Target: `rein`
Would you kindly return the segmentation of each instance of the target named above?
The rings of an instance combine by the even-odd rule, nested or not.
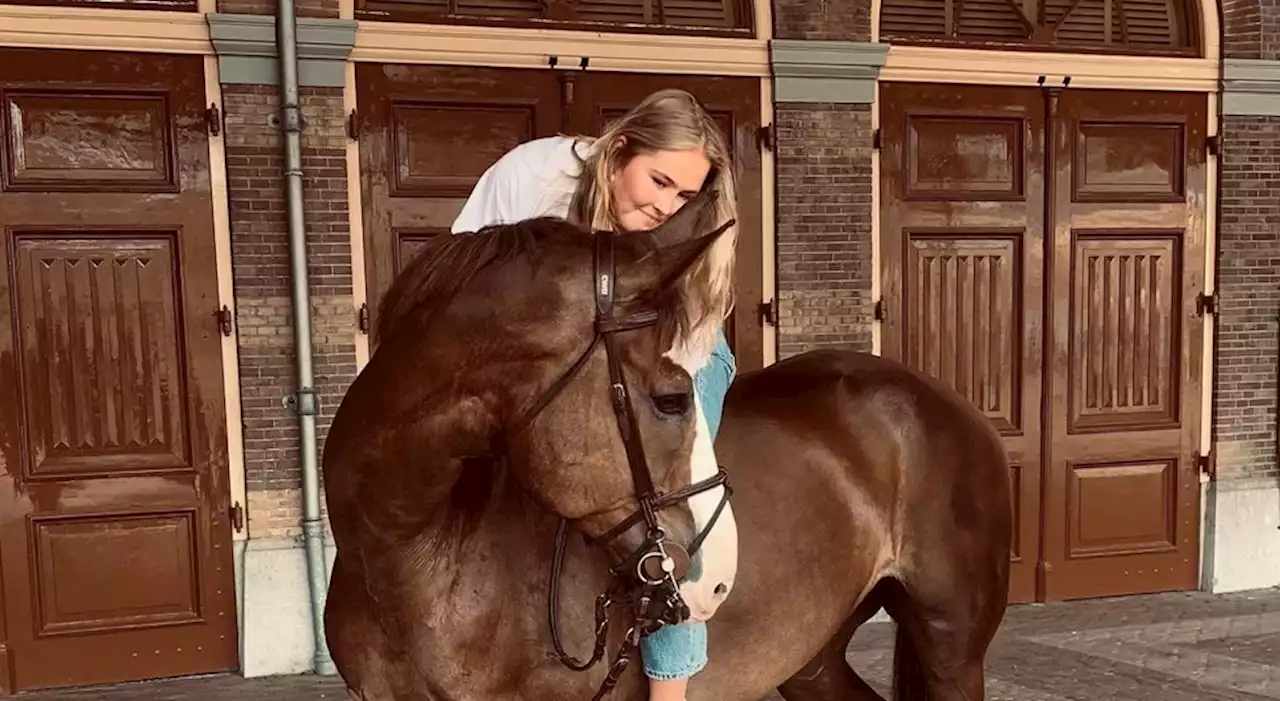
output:
[[[631,604],[631,624],[602,684],[592,701],[599,701],[617,685],[641,639],[668,624],[678,624],[690,615],[680,595],[673,552],[691,562],[728,503],[731,491],[726,470],[720,465],[715,476],[660,495],[653,486],[629,392],[615,345],[616,334],[657,325],[658,311],[647,310],[620,317],[613,316],[616,274],[614,233],[605,231],[595,234],[594,257],[595,332],[590,345],[510,429],[511,436],[524,430],[579,373],[603,341],[608,362],[612,405],[626,452],[639,509],[597,539],[584,538],[588,545],[603,546],[643,521],[646,528],[645,541],[631,556],[610,570],[611,583],[595,600],[596,639],[591,657],[584,662],[569,655],[563,648],[558,625],[560,581],[566,552],[569,521],[562,517],[557,530],[548,601],[548,615],[556,656],[566,667],[580,672],[591,668],[604,657],[609,627],[609,609],[620,600]],[[657,512],[721,485],[725,493],[705,528],[696,536],[686,553],[679,544],[669,542],[657,519]]]

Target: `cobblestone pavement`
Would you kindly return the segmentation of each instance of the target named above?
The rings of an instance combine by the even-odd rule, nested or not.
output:
[[[988,660],[988,701],[1260,701],[1280,698],[1280,589],[1213,596],[1199,592],[1011,607]],[[341,681],[305,675],[247,680],[237,676],[217,676],[69,691],[21,694],[23,701],[309,701],[319,699],[346,700]],[[849,660],[886,698],[893,624],[869,624],[860,631],[849,647]]]

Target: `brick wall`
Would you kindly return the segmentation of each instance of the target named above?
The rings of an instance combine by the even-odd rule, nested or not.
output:
[[[217,5],[218,11],[222,13],[231,13],[265,15],[273,15],[277,12],[277,0],[218,0]],[[335,18],[339,16],[339,0],[295,0],[295,11],[298,17],[328,17]]]
[[[781,39],[829,40],[870,41],[871,4],[869,0],[787,0],[787,2],[774,2],[774,35]]]
[[[249,527],[253,538],[300,533],[300,472],[296,415],[283,407],[281,400],[295,389],[294,349],[281,137],[278,126],[279,96],[276,86],[224,86],[227,163],[245,447]],[[345,141],[341,89],[302,89],[305,129],[302,136],[305,220],[308,237],[313,315],[314,366],[321,411],[317,424],[321,439],[355,371],[353,308],[344,147]]]
[[[1280,168],[1280,117],[1254,117],[1226,116],[1223,125],[1221,217],[1217,287],[1220,296],[1215,387],[1215,436],[1218,474],[1223,478],[1278,475],[1276,454],[1277,364],[1280,360],[1277,316],[1280,312],[1280,181],[1275,180]]]
[[[871,351],[871,126],[869,105],[801,104],[778,104],[776,113],[777,205],[777,245],[779,304],[779,358],[785,358],[820,346],[842,346]]]
[[[1222,138],[1220,206],[1221,224],[1217,234],[1217,290],[1220,300],[1217,328],[1214,391],[1214,445],[1217,473],[1221,479],[1280,475],[1277,463],[1276,411],[1278,401],[1277,366],[1280,356],[1280,206],[1280,117],[1226,115],[1220,127]],[[1224,54],[1229,58],[1280,59],[1280,0],[1223,0]]]
[[[1225,56],[1229,58],[1258,59],[1271,59],[1280,58],[1280,0],[1222,0]]]

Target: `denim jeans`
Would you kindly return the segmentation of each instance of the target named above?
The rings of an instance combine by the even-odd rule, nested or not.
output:
[[[707,631],[705,622],[687,624],[667,625],[642,640],[640,646],[646,675],[652,679],[667,680],[687,678],[702,670],[707,663]],[[736,373],[736,361],[722,332],[718,336],[709,362],[693,379],[713,442],[719,428],[725,396]]]

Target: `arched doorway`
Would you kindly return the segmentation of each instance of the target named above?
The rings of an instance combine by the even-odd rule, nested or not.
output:
[[[886,82],[879,85],[880,161],[880,268],[884,303],[883,352],[943,379],[982,408],[1002,433],[1011,457],[1017,531],[1013,552],[1013,599],[1050,600],[1195,588],[1198,582],[1204,318],[1197,297],[1204,290],[1207,223],[1209,94],[1153,89],[1112,88],[1102,79],[1071,83],[1073,62],[1098,64],[1099,56],[1199,59],[1206,46],[1199,9],[1187,0],[883,0],[880,17],[882,42],[954,52],[948,82]],[[963,62],[995,50],[1004,63],[1034,65],[1052,54],[1055,69],[990,85],[964,78]]]

